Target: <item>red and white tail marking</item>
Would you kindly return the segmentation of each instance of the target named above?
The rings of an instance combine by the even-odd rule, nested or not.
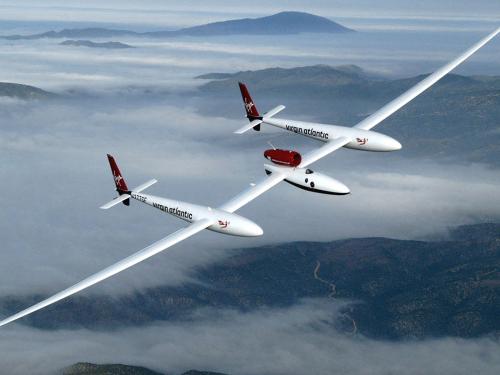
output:
[[[126,192],[128,191],[128,187],[125,181],[113,156],[109,154],[107,156],[112,172],[117,191],[120,192]]]
[[[245,84],[241,82],[239,82],[239,86],[242,97],[244,103],[247,116],[250,120],[253,120],[260,117],[260,115],[255,105],[253,100],[250,95],[248,90]]]

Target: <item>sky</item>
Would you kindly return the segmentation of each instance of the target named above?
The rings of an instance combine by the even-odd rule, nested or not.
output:
[[[255,0],[250,3],[229,1],[217,1],[188,0],[181,2],[169,0],[146,0],[142,1],[130,0],[107,0],[103,1],[87,0],[84,4],[80,1],[72,0],[50,0],[42,2],[31,0],[22,0],[18,1],[4,0],[2,6],[13,9],[22,8],[32,10],[24,13],[25,17],[36,18],[35,14],[43,10],[47,14],[63,9],[77,13],[76,19],[84,19],[88,13],[97,10],[107,10],[115,12],[115,17],[119,17],[132,11],[137,11],[147,13],[154,13],[158,11],[169,12],[205,13],[207,17],[215,13],[260,15],[289,10],[316,12],[332,17],[375,17],[388,18],[392,17],[403,18],[426,18],[447,19],[451,18],[466,19],[490,19],[498,16],[500,5],[495,0],[477,0],[472,4],[465,0],[442,0],[438,2],[429,0],[422,0],[417,2],[409,0],[381,0],[374,5],[372,1],[366,0],[349,1],[345,0],[316,0],[306,1],[300,0],[278,1],[270,2],[262,0]]]
[[[70,98],[48,102],[0,98],[0,178],[3,182],[0,219],[3,259],[0,263],[0,296],[55,292],[173,232],[184,224],[136,202],[104,212],[97,208],[115,196],[105,154],[113,152],[130,186],[155,178],[159,180],[149,193],[213,206],[217,206],[264,176],[262,152],[269,140],[280,147],[312,148],[318,145],[268,130],[239,137],[232,133],[246,119],[227,116],[223,107],[218,115],[208,116],[199,111],[202,99],[192,99],[202,81],[193,78],[198,74],[318,64],[357,64],[370,71],[390,77],[405,77],[431,71],[450,59],[499,24],[500,6],[499,1],[378,1],[375,8],[372,1],[255,1],[249,4],[230,1],[85,1],[58,1],[0,1],[0,34],[27,33],[90,25],[126,27],[137,30],[175,28],[231,18],[252,17],[288,9],[315,12],[361,31],[341,37],[307,35],[274,38],[270,44],[268,37],[186,38],[175,40],[122,39],[138,48],[128,50],[106,51],[59,46],[60,40],[0,41],[0,80],[34,85]],[[85,331],[42,331],[16,324],[0,330],[0,364],[15,374],[47,374],[75,361],[128,361],[166,371],[182,372],[194,366],[245,375],[303,373],[312,368],[319,374],[331,373],[333,369],[347,373],[408,373],[424,363],[437,373],[468,373],[479,368],[485,373],[498,373],[500,345],[493,339],[459,340],[450,338],[395,344],[342,335],[324,328],[322,322],[334,318],[339,305],[350,301],[306,301],[286,310],[265,309],[244,315],[233,311],[198,311],[193,326],[160,323],[141,329],[130,327],[113,333]],[[398,154],[371,154],[342,150],[316,166],[349,186],[353,194],[342,198],[308,194],[283,183],[239,212],[264,227],[265,235],[257,239],[230,238],[206,232],[84,293],[128,293],[150,286],[171,285],[193,281],[197,267],[218,262],[235,249],[296,240],[329,241],[349,237],[380,236],[409,239],[443,236],[455,225],[498,220],[500,216],[498,201],[499,171],[487,165],[409,157],[403,150]],[[500,40],[495,40],[458,70],[462,74],[500,74]],[[240,98],[232,98],[226,106],[241,108]]]
[[[288,10],[305,11],[340,20],[350,19],[348,26],[359,26],[363,24],[362,20],[378,19],[393,20],[402,19],[421,22],[432,20],[441,22],[446,21],[457,21],[461,24],[476,22],[497,22],[500,14],[500,4],[494,0],[479,0],[473,2],[462,0],[442,0],[438,1],[426,0],[417,1],[405,0],[384,0],[375,2],[366,0],[351,1],[343,0],[315,0],[309,1],[297,0],[272,2],[260,0],[250,2],[189,0],[180,2],[168,0],[122,1],[102,1],[90,0],[84,2],[72,0],[67,1],[55,0],[41,2],[30,0],[13,1],[8,0],[0,2],[0,19],[11,21],[40,21],[61,22],[61,20],[75,22],[99,22],[131,25],[137,27],[171,28],[188,26],[240,17],[255,17]],[[394,27],[394,22],[386,26]]]

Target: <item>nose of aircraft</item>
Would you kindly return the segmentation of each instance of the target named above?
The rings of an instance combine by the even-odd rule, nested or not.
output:
[[[245,235],[248,236],[260,236],[264,233],[262,228],[254,222],[248,221],[245,226]]]
[[[263,235],[263,229],[258,225],[252,221],[244,217],[238,216],[237,220],[233,222],[237,225],[233,229],[236,235],[241,236],[250,237],[254,237]]]
[[[401,143],[399,142],[395,139],[387,136],[387,138],[385,142],[387,147],[389,150],[390,151],[396,151],[401,149],[402,147]]]
[[[335,187],[335,191],[338,193],[336,194],[345,195],[350,193],[350,189],[344,184],[339,181],[336,181]]]
[[[382,147],[381,151],[396,151],[401,149],[402,147],[401,143],[399,142],[395,139],[391,137],[386,135],[382,135],[380,139],[380,144]]]
[[[246,237],[254,237],[263,235],[263,229],[258,225],[252,221],[239,215],[233,214],[234,215],[231,221],[231,231],[227,233],[229,234]]]
[[[401,143],[394,139],[392,139],[392,146],[393,150],[397,151],[398,150],[402,149],[402,147]]]

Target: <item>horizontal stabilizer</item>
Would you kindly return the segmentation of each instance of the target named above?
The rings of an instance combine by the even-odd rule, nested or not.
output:
[[[100,207],[100,209],[108,209],[130,198],[130,195],[128,194],[123,194],[118,197]]]
[[[270,110],[263,115],[264,121],[265,119],[266,118],[270,118],[274,116],[285,109],[286,108],[284,105],[280,105]]]
[[[242,134],[251,129],[261,124],[262,122],[262,120],[258,119],[252,121],[246,125],[239,129],[234,132],[236,134]]]
[[[139,193],[148,188],[159,181],[155,180],[157,179],[152,179],[140,185],[133,189],[132,188],[132,192],[137,193]]]

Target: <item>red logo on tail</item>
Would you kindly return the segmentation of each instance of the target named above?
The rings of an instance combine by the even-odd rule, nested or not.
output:
[[[114,175],[115,184],[118,186],[120,185],[120,183],[123,179],[124,178],[120,175]]]
[[[251,101],[247,101],[246,97],[245,100],[245,107],[248,114],[251,114],[252,112],[252,108],[255,106],[253,102]]]

